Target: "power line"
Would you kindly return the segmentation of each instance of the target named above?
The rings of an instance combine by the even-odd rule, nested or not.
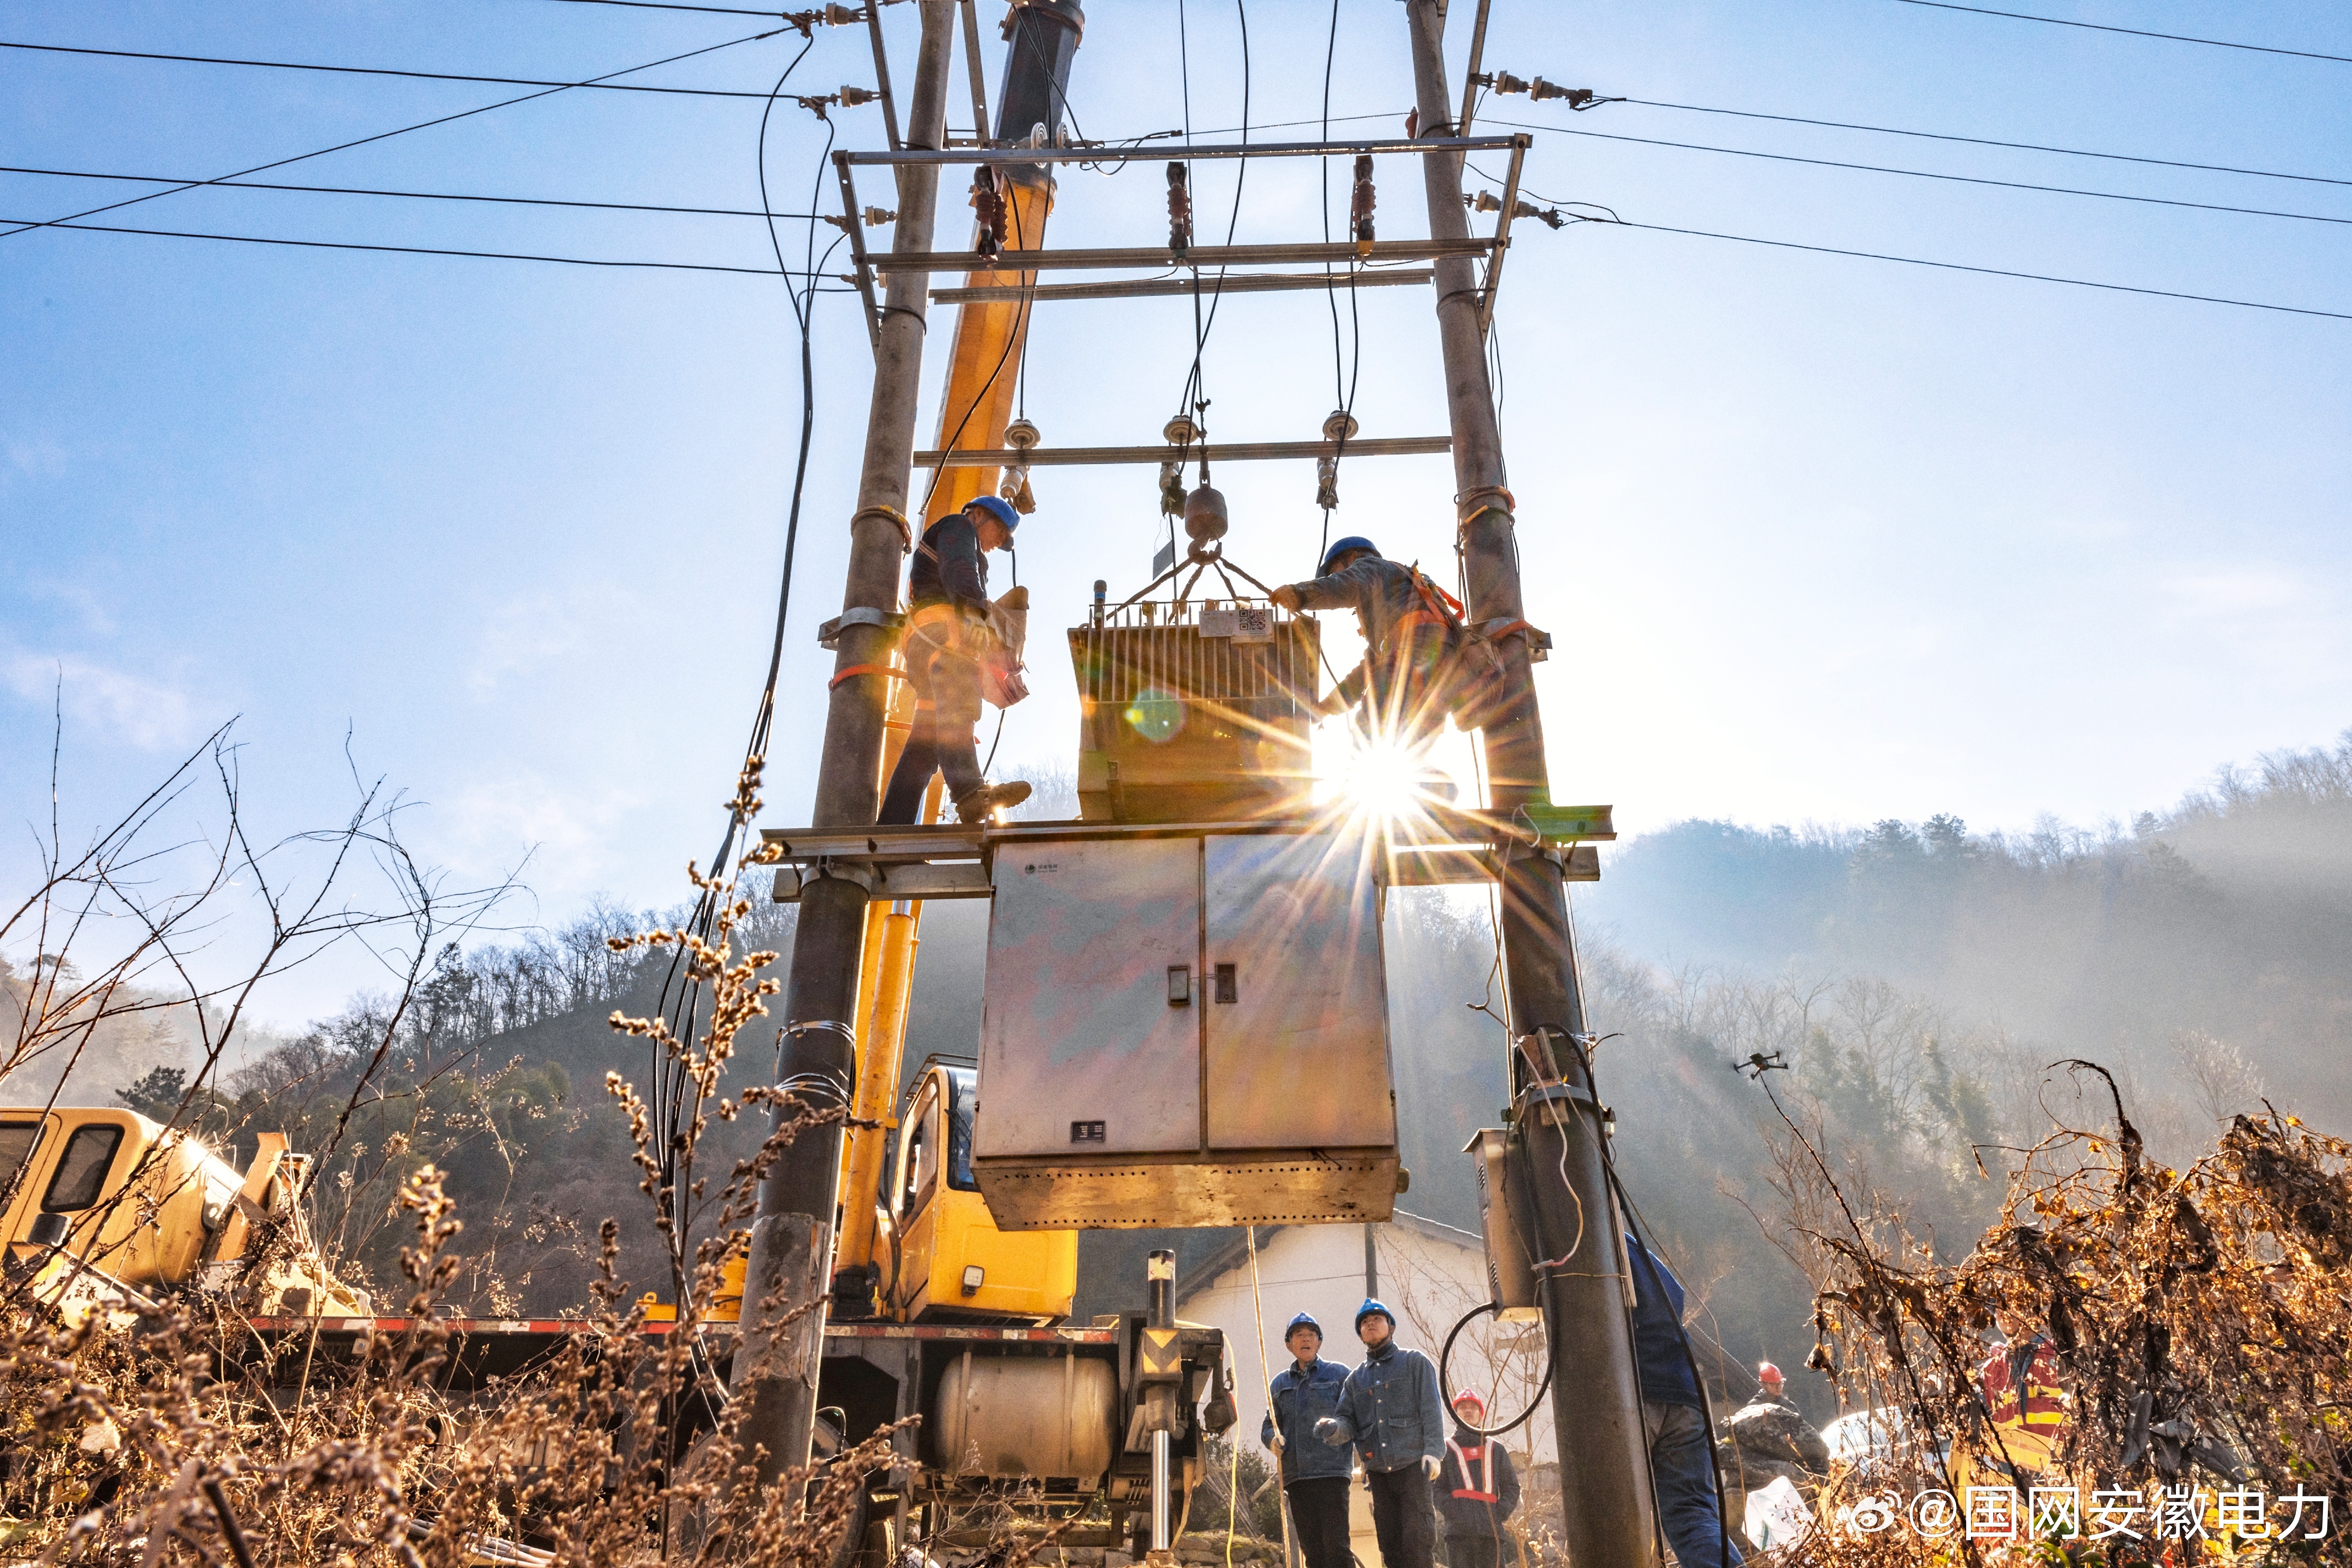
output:
[[[2351,321],[2352,314],[2234,298],[1945,262],[1927,259],[1619,220],[1584,220],[1606,226],[1616,226],[1934,268],[2139,295]]]
[[[1927,131],[1628,98],[1622,101],[1640,106],[1869,132],[1874,133],[2175,168],[2336,185],[2352,185],[2352,180],[2067,148]]]
[[[639,204],[307,185],[229,180],[209,181],[0,165],[0,172],[185,186],[208,184],[217,188],[289,193],[335,194],[680,214],[806,220],[825,215],[811,213],[763,213],[756,209],[731,209]]]
[[[648,260],[611,259],[352,242],[339,242],[109,225],[58,220],[47,221],[0,218],[0,223],[18,223],[64,231],[157,236],[313,248],[533,262],[603,267],[684,270],[777,277],[777,268]]]
[[[627,92],[761,99],[768,96],[758,91],[614,83],[604,81],[572,82],[381,68],[223,57],[40,44],[0,40],[0,48],[88,56],[159,61],[484,84],[563,88],[583,88]]]
[[[1955,4],[1950,0],[1897,0],[1901,3],[1939,9],[2162,40],[2182,42],[2239,50],[2340,63],[2352,64],[2352,57],[2340,56],[2166,33]]]
[[[31,222],[0,234],[1,240],[38,228],[55,225],[173,194],[178,191],[242,178],[263,172],[519,104],[582,86],[586,86],[775,36],[785,29],[780,27],[678,54],[636,67],[608,73],[586,82],[556,87],[423,121],[312,152],[233,172],[210,181],[199,182],[48,220]]]
[[[761,10],[684,4],[672,0],[568,0],[568,3],[603,5],[686,12],[761,16],[770,16],[779,15],[775,10]]]
[[[1581,130],[1559,126],[1548,127],[1490,120],[1490,123],[1517,126],[1524,129],[1549,130],[1568,135],[1817,166],[1956,183],[2245,215],[2255,215],[2352,225],[2352,218],[2196,202],[1893,167]]]

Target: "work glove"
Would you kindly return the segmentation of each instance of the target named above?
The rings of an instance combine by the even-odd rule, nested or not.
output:
[[[1318,1419],[1314,1428],[1315,1436],[1328,1447],[1345,1447],[1349,1439],[1338,1417],[1328,1416]]]
[[[1266,1445],[1270,1450],[1278,1455],[1282,1453],[1286,1446],[1285,1441],[1278,1430],[1268,1440]]]
[[[1423,1456],[1421,1460],[1421,1465],[1425,1477],[1433,1482],[1441,1471],[1441,1462],[1436,1457]]]

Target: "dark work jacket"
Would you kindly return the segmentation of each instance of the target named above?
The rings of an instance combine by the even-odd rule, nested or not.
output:
[[[1357,1445],[1368,1470],[1385,1473],[1417,1466],[1423,1457],[1434,1458],[1443,1454],[1446,1422],[1434,1363],[1422,1352],[1399,1348],[1392,1336],[1348,1375],[1333,1433],[1324,1441]]]
[[[939,603],[957,603],[977,613],[985,614],[990,603],[987,589],[988,570],[974,525],[961,512],[940,519],[924,532],[908,572],[908,597],[910,610]]]
[[[1446,1536],[1502,1538],[1501,1525],[1516,1511],[1521,1490],[1508,1451],[1496,1439],[1482,1438],[1457,1425],[1448,1446],[1433,1490]],[[1491,1479],[1493,1501],[1473,1494],[1488,1490],[1479,1483]],[[1489,1454],[1492,1461],[1490,1473],[1486,1460]]]
[[[1399,701],[1398,687],[1428,676],[1445,648],[1445,632],[1436,622],[1402,625],[1410,617],[1418,620],[1429,608],[1411,568],[1376,556],[1363,556],[1339,572],[1292,585],[1304,610],[1352,609],[1366,645],[1365,660],[1340,680],[1334,695],[1350,706],[1369,694],[1385,709]]]
[[[1635,1355],[1643,1397],[1651,1402],[1704,1409],[1684,1341],[1681,1323],[1685,1301],[1683,1290],[1670,1270],[1629,1232],[1625,1240],[1635,1289],[1636,1304],[1633,1321]]]
[[[1315,1438],[1314,1427],[1318,1418],[1338,1415],[1348,1371],[1327,1360],[1318,1359],[1302,1378],[1295,1362],[1273,1379],[1271,1388],[1272,1406],[1262,1424],[1261,1443],[1269,1442],[1278,1428],[1285,1446],[1280,1457],[1283,1483],[1332,1477],[1346,1478],[1352,1470],[1349,1449],[1327,1446]]]

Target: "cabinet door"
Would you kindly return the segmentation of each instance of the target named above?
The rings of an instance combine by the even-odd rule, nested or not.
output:
[[[1360,835],[1221,835],[1205,840],[1204,1057],[1209,1146],[1217,1149],[1393,1146],[1395,1136],[1385,1012],[1385,985],[1373,852]]]
[[[1178,839],[1121,842],[1084,841],[1003,846],[995,860],[981,1052],[980,1103],[973,1151],[978,1158],[1191,1151],[1201,1146],[1199,1010],[1192,972],[1200,961],[1200,840]],[[1171,969],[1186,977],[1185,998],[1173,1000]]]

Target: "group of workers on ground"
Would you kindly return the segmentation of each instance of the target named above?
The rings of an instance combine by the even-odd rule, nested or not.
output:
[[[1482,1432],[1488,1420],[1483,1399],[1469,1390],[1455,1396],[1449,1433],[1435,1364],[1423,1353],[1396,1344],[1394,1315],[1377,1300],[1367,1300],[1354,1320],[1367,1358],[1350,1372],[1321,1360],[1322,1330],[1306,1312],[1291,1320],[1284,1338],[1292,1363],[1273,1379],[1260,1441],[1277,1453],[1293,1526],[1307,1568],[1350,1568],[1347,1486],[1360,1459],[1384,1568],[1432,1568],[1441,1521],[1451,1568],[1497,1568],[1505,1560],[1505,1525],[1519,1501],[1519,1481],[1507,1451]],[[1660,1530],[1684,1568],[1732,1568],[1744,1555],[1723,1522],[1704,1400],[1682,1325],[1684,1291],[1670,1269],[1630,1232],[1625,1238],[1637,1298],[1633,1325],[1646,1443]]]
[[[1011,546],[1021,517],[1013,506],[998,497],[983,495],[929,527],[912,550],[903,654],[915,701],[910,733],[884,794],[877,821],[881,826],[916,823],[930,778],[940,773],[961,821],[974,823],[1027,799],[1032,786],[1022,780],[988,783],[978,758],[975,729],[982,716],[983,662],[992,645],[987,554]],[[1351,609],[1367,648],[1364,660],[1314,707],[1329,717],[1368,703],[1377,728],[1415,752],[1441,730],[1446,715],[1433,679],[1445,653],[1449,622],[1433,585],[1416,570],[1382,559],[1370,539],[1352,535],[1329,545],[1314,579],[1272,590],[1270,601],[1290,612]]]

